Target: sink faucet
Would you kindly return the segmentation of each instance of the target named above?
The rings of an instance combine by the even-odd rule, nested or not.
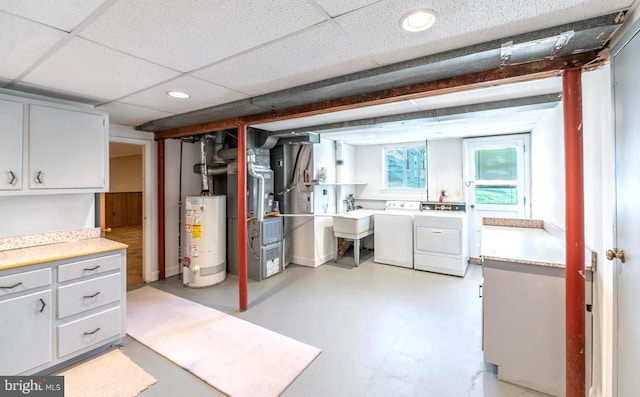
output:
[[[354,210],[354,196],[353,194],[349,194],[348,196],[343,202],[346,206],[346,212],[349,212]]]

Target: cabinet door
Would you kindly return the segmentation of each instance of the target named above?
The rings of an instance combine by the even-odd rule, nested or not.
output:
[[[0,100],[0,190],[20,190],[22,187],[22,169],[23,139],[23,104],[4,100]]]
[[[52,357],[52,331],[51,290],[48,290],[0,302],[0,357],[0,374],[7,375],[17,375],[51,361]]]
[[[29,185],[31,189],[90,189],[96,191],[104,190],[106,186],[107,143],[108,139],[106,121],[106,116],[77,110],[68,110],[31,104],[29,118],[30,122],[29,157]]]

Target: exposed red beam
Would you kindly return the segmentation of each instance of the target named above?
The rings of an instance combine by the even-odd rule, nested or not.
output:
[[[248,274],[247,269],[247,224],[246,220],[247,216],[246,211],[246,149],[247,125],[240,125],[237,130],[238,176],[237,190],[238,204],[237,212],[238,222],[238,273],[239,295],[239,310],[242,312],[246,311],[248,307],[247,285],[248,281],[247,278]]]
[[[158,265],[159,279],[161,280],[165,279],[165,272],[166,268],[165,261],[165,183],[164,179],[165,157],[165,139],[157,139],[157,159],[158,195]]]
[[[584,53],[520,64],[507,66],[496,69],[474,73],[383,90],[283,109],[270,111],[254,115],[226,119],[190,126],[183,127],[155,133],[157,137],[166,138],[176,138],[201,134],[213,131],[235,128],[243,124],[249,125],[328,113],[332,112],[421,98],[449,93],[522,81],[526,81],[555,76],[562,70],[586,65],[598,59],[599,51],[590,51]]]
[[[585,397],[585,389],[585,284],[584,201],[583,160],[582,100],[581,81],[581,68],[565,70],[563,77],[564,136],[565,152],[565,187],[566,191],[565,204],[566,239],[566,298],[566,397]]]

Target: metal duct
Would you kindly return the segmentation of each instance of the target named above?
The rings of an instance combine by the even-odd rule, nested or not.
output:
[[[256,216],[258,221],[260,222],[264,221],[264,183],[264,176],[256,171],[257,166],[255,163],[255,154],[250,148],[247,152],[247,171],[249,175],[257,179],[258,179],[258,198],[257,202],[258,206]]]
[[[270,134],[262,145],[257,149],[265,149],[269,150],[273,148],[278,144],[314,144],[320,142],[320,134],[313,132],[309,132],[287,131],[288,132],[274,133]]]
[[[204,137],[200,140],[201,148],[201,165],[200,169],[201,181],[201,195],[208,195],[209,191],[209,187],[207,171],[207,162],[206,141],[206,137]]]

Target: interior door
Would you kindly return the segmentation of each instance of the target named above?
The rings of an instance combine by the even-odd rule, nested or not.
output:
[[[640,192],[640,185],[637,174],[640,169],[640,113],[637,109],[640,105],[640,80],[637,76],[637,68],[640,63],[640,39],[636,36],[618,52],[614,52],[614,83],[616,146],[615,152],[616,160],[615,168],[616,214],[615,242],[618,250],[623,249],[625,256],[625,263],[618,259],[615,260],[617,279],[617,395],[622,397],[638,395],[640,388],[640,379],[637,375],[638,366],[637,361],[640,356],[640,320],[637,305],[640,300],[640,269],[636,254],[640,254],[640,246],[636,243],[640,232],[640,207],[638,199]]]
[[[483,217],[516,218],[526,218],[530,217],[528,200],[530,185],[529,157],[527,150],[529,146],[529,134],[465,139],[463,143],[464,151],[464,181],[466,189],[466,199],[469,218],[469,257],[479,259],[482,222]]]

